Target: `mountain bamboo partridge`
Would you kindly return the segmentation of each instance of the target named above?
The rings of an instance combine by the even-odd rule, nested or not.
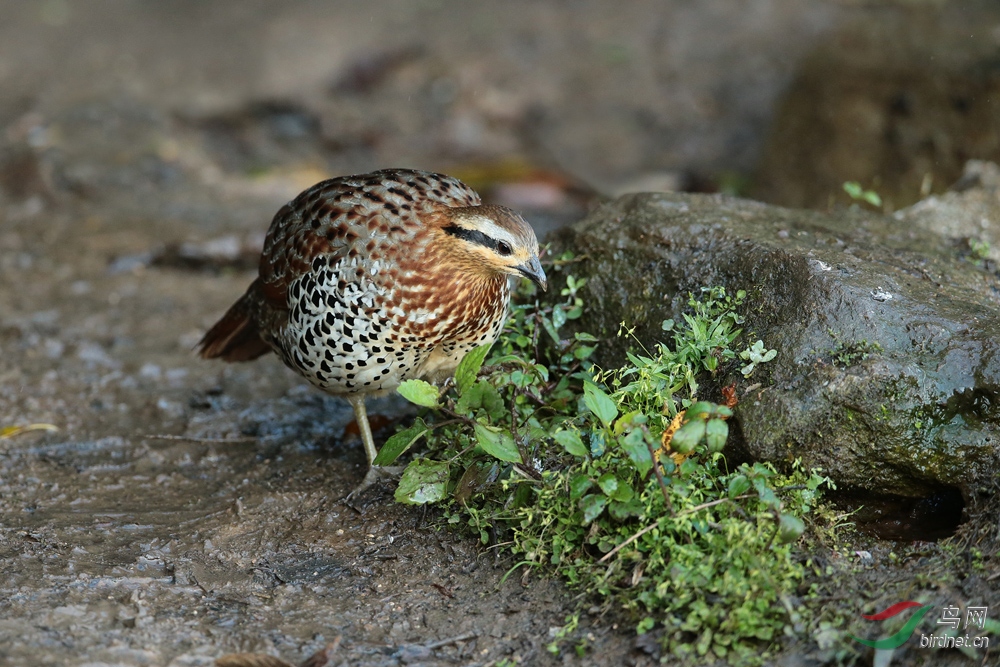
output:
[[[308,189],[278,211],[269,228],[260,261],[258,278],[199,343],[201,357],[236,361],[252,360],[273,349],[286,365],[324,391],[346,398],[352,404],[370,467],[358,491],[376,481],[382,471],[371,465],[377,453],[365,409],[365,398],[389,392],[406,379],[421,378],[438,381],[451,375],[466,351],[495,340],[505,322],[510,293],[508,276],[525,276],[544,289],[547,281],[538,258],[538,244],[532,228],[518,215],[505,207],[482,204],[479,195],[457,179],[429,172],[391,169],[323,181]]]

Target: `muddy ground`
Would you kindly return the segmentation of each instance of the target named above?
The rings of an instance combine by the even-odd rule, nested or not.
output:
[[[261,2],[76,3],[0,3],[0,424],[0,428],[36,423],[57,427],[0,438],[0,663],[12,665],[209,665],[224,653],[255,650],[297,662],[338,639],[337,660],[351,665],[576,663],[572,651],[552,657],[544,647],[579,602],[556,581],[503,575],[513,564],[442,528],[439,514],[393,505],[387,492],[352,509],[339,500],[364,474],[365,460],[345,403],[318,393],[272,358],[234,367],[195,359],[191,347],[252,279],[253,254],[274,211],[302,188],[325,177],[392,165],[452,171],[526,213],[541,232],[580,217],[595,196],[635,184],[704,186],[702,175],[751,169],[761,150],[773,105],[813,41],[835,29],[845,12],[866,11],[849,3],[783,0],[732,7],[731,2],[521,3],[509,11],[454,2],[278,3]],[[590,664],[651,663],[655,650],[609,616],[589,619]],[[398,401],[376,405],[386,435],[404,412]],[[793,647],[784,661],[801,665],[813,660]]]

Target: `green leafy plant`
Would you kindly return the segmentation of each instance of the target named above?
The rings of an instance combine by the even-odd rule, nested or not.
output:
[[[858,182],[852,181],[848,181],[843,184],[843,189],[853,200],[865,202],[876,208],[881,208],[882,204],[882,200],[878,193],[873,190],[866,190]]]
[[[772,360],[776,356],[777,351],[773,349],[769,350],[766,349],[762,340],[757,340],[754,344],[740,353],[740,358],[749,362],[740,370],[744,377],[750,377],[758,365]]]
[[[709,452],[717,453],[723,450],[728,434],[728,426],[724,420],[733,415],[728,407],[707,402],[697,402],[686,410],[685,422],[675,434],[670,442],[670,446],[672,450],[681,454],[690,454],[704,441]]]
[[[981,268],[985,266],[989,258],[991,246],[988,240],[971,237],[967,239],[968,249],[963,253],[965,258],[976,266]]]
[[[660,631],[664,647],[678,657],[723,657],[744,664],[761,661],[798,615],[789,597],[805,570],[794,549],[826,478],[795,465],[785,474],[763,463],[728,466],[724,451],[732,408],[698,399],[701,383],[740,365],[734,347],[742,320],[736,309],[746,297],[713,287],[689,298],[688,309],[678,321],[669,320],[661,327],[668,339],[646,350],[624,324],[618,334],[632,338],[637,347],[620,370],[599,370],[591,361],[597,339],[586,333],[563,334],[564,327],[583,313],[582,280],[566,275],[560,301],[547,306],[535,300],[531,289],[521,292],[506,329],[492,351],[480,347],[468,354],[457,369],[454,382],[441,389],[420,381],[405,382],[399,393],[428,410],[426,417],[390,439],[383,449],[388,464],[421,438],[427,440],[427,454],[408,463],[395,496],[409,504],[441,503],[450,524],[468,527],[485,544],[511,552],[524,574],[545,567],[602,604],[634,614],[637,632]],[[755,342],[745,358],[755,365],[768,362],[775,354]],[[554,652],[575,633],[577,615],[549,647]],[[566,269],[573,257],[562,256],[551,273]]]

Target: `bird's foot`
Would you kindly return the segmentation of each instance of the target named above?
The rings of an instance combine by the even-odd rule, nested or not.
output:
[[[401,466],[376,466],[372,465],[369,469],[365,477],[344,499],[345,502],[349,503],[369,488],[377,484],[398,480],[405,468]]]

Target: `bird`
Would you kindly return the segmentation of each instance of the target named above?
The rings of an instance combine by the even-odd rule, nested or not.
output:
[[[506,321],[511,291],[510,276],[527,278],[545,291],[548,281],[539,259],[539,245],[532,227],[510,208],[483,203],[478,193],[454,177],[420,170],[386,169],[370,173],[327,179],[305,190],[276,213],[266,235],[255,281],[196,345],[201,357],[232,362],[248,361],[274,351],[284,364],[324,392],[345,398],[352,406],[368,461],[368,472],[352,495],[399,471],[375,466],[376,448],[366,412],[365,399],[394,391],[403,381],[416,378],[438,383],[451,376],[463,356],[476,347],[494,343]]]

